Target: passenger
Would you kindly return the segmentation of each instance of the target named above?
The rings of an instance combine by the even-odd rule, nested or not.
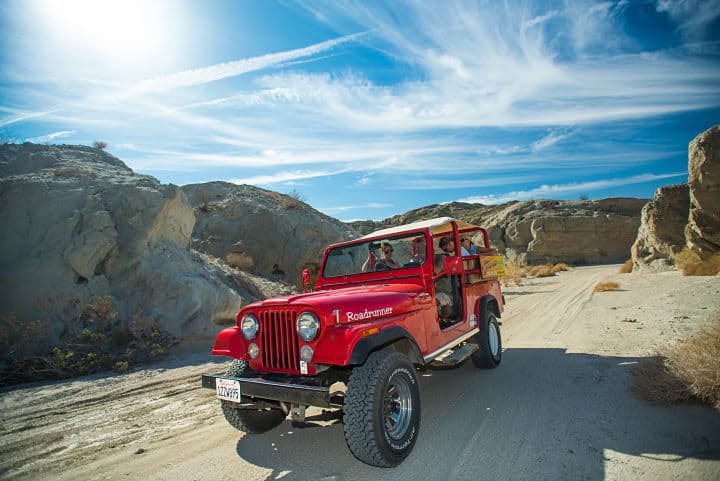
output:
[[[371,249],[369,252],[368,258],[365,262],[362,268],[363,272],[367,272],[373,270],[387,270],[403,267],[392,258],[393,252],[394,251],[393,246],[388,242],[384,241],[381,243],[382,257],[373,264],[374,253]]]
[[[477,249],[475,245],[471,241],[468,237],[463,237],[460,239],[461,249],[461,254],[464,256],[473,255],[477,254]]]
[[[439,242],[439,247],[448,255],[454,255],[455,251],[455,247],[454,240],[450,237],[442,237]]]
[[[412,263],[422,264],[425,261],[427,253],[427,244],[425,236],[419,236],[413,239],[413,249],[414,253],[410,261]]]

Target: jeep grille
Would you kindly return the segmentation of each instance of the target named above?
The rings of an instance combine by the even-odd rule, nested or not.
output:
[[[299,372],[299,349],[298,336],[296,330],[297,311],[285,308],[272,308],[259,312],[258,319],[260,326],[259,330],[261,343],[262,363],[264,367],[286,371]]]

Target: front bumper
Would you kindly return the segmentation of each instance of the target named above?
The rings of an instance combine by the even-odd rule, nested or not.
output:
[[[216,378],[240,381],[241,395],[254,398],[281,401],[301,405],[325,407],[331,407],[329,388],[283,380],[272,380],[261,377],[249,377],[237,378],[229,376],[215,375],[202,375],[202,388],[216,389]]]

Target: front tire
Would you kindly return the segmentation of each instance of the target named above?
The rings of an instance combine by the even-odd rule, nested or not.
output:
[[[249,434],[260,434],[269,430],[277,426],[282,423],[286,416],[282,410],[278,409],[258,409],[238,408],[236,403],[224,400],[220,400],[222,412],[230,425],[239,430]],[[248,363],[244,361],[234,360],[227,371],[227,375],[231,377],[243,377],[251,372]],[[251,402],[247,397],[241,397],[243,403]]]
[[[380,467],[395,467],[406,458],[413,448],[419,434],[420,420],[420,400],[418,382],[414,366],[403,354],[392,351],[377,351],[369,355],[365,364],[354,368],[347,386],[344,409],[344,432],[347,445],[355,457],[368,464]]]
[[[480,348],[476,353],[472,354],[471,358],[474,365],[479,368],[494,369],[500,364],[502,357],[502,340],[498,321],[493,313],[488,313],[486,320],[481,326],[480,331],[476,334],[475,338]]]

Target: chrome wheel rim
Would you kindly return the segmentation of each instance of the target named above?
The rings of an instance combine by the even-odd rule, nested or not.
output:
[[[406,379],[400,376],[395,376],[389,383],[384,398],[383,407],[384,423],[385,429],[389,437],[397,441],[404,437],[409,428],[413,410],[410,385]]]
[[[488,332],[490,351],[492,356],[496,358],[498,354],[499,348],[499,335],[496,324],[490,321],[489,326],[489,332]]]

